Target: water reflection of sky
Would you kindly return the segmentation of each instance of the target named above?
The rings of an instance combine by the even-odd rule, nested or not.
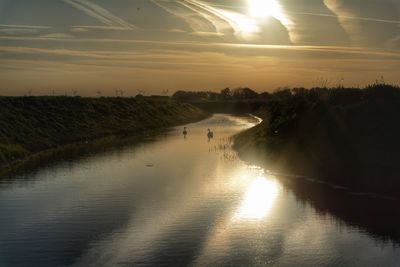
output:
[[[61,165],[36,173],[29,183],[20,183],[16,186],[4,186],[0,191],[0,263],[36,263],[41,266],[73,265],[78,266],[160,266],[180,265],[215,266],[294,266],[301,261],[307,266],[322,265],[390,266],[400,260],[400,252],[388,243],[377,243],[372,237],[356,228],[340,224],[333,216],[319,214],[308,204],[300,201],[274,177],[255,166],[249,166],[240,160],[229,146],[231,135],[254,124],[245,118],[217,115],[206,121],[188,125],[188,136],[184,140],[181,126],[174,129],[171,134],[151,144],[91,157],[68,166]],[[206,134],[209,127],[214,131],[214,138],[208,142]]]

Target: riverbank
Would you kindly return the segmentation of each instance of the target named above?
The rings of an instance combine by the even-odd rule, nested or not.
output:
[[[4,167],[16,162],[27,159],[40,152],[57,149],[64,145],[82,142],[88,142],[95,139],[116,135],[136,135],[146,132],[196,121],[206,118],[208,114],[190,104],[178,102],[165,97],[108,98],[56,97],[0,97],[0,166]]]
[[[398,198],[400,190],[399,168],[400,128],[397,121],[400,116],[400,91],[398,87],[387,85],[375,85],[364,89],[339,88],[331,89],[321,88],[294,91],[285,99],[281,101],[274,101],[266,104],[263,123],[237,136],[235,142],[235,147],[239,152],[240,156],[246,160],[272,168],[277,172],[290,173],[312,177],[357,191],[390,196]]]
[[[259,178],[260,169],[249,166],[237,158],[229,145],[230,137],[257,123],[252,118],[217,114],[206,120],[188,125],[188,137],[183,138],[180,127],[169,129],[166,134],[132,145],[119,139],[121,147],[103,152],[94,151],[90,141],[87,152],[78,151],[55,164],[47,162],[34,171],[0,180],[0,239],[1,263],[6,266],[113,266],[117,265],[142,266],[264,266],[270,263],[285,266],[295,266],[300,262],[307,266],[318,264],[324,266],[395,266],[400,258],[398,204],[393,210],[387,203],[355,196],[340,199],[335,193],[332,197],[324,188],[305,186],[299,180],[299,188],[286,184],[297,180],[290,179],[286,182],[268,176]],[[207,127],[213,129],[216,137],[209,141],[205,135]],[[309,197],[319,197],[321,201],[310,202]],[[104,149],[102,144],[97,148]]]

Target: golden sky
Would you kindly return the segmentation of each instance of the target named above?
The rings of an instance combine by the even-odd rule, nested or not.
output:
[[[186,0],[0,0],[0,95],[44,94],[71,94],[74,89],[81,95],[115,95],[115,90],[123,90],[126,95],[135,95],[142,90],[146,94],[158,94],[180,90],[220,90],[226,87],[248,86],[258,91],[271,91],[278,87],[332,85],[362,86],[384,77],[386,82],[400,84],[400,0],[224,0],[210,1]]]

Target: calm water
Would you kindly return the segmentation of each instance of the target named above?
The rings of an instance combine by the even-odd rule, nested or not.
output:
[[[46,166],[31,174],[20,175],[14,179],[0,180],[0,266],[249,266],[400,266],[400,247],[389,238],[380,238],[358,223],[347,223],[346,216],[340,217],[340,212],[330,212],[297,193],[283,180],[256,166],[250,166],[241,161],[230,148],[230,136],[252,126],[257,122],[250,118],[225,115],[215,115],[209,119],[198,123],[187,125],[189,134],[185,140],[182,135],[182,126],[149,142],[103,153],[85,156],[73,161],[66,161]],[[214,129],[214,139],[208,140],[206,134],[207,128]]]

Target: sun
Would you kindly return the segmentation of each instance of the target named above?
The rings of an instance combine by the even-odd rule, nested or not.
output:
[[[251,17],[259,19],[264,18],[270,17],[274,17],[278,19],[279,19],[284,16],[283,15],[280,5],[278,4],[277,0],[247,0],[248,12]]]

